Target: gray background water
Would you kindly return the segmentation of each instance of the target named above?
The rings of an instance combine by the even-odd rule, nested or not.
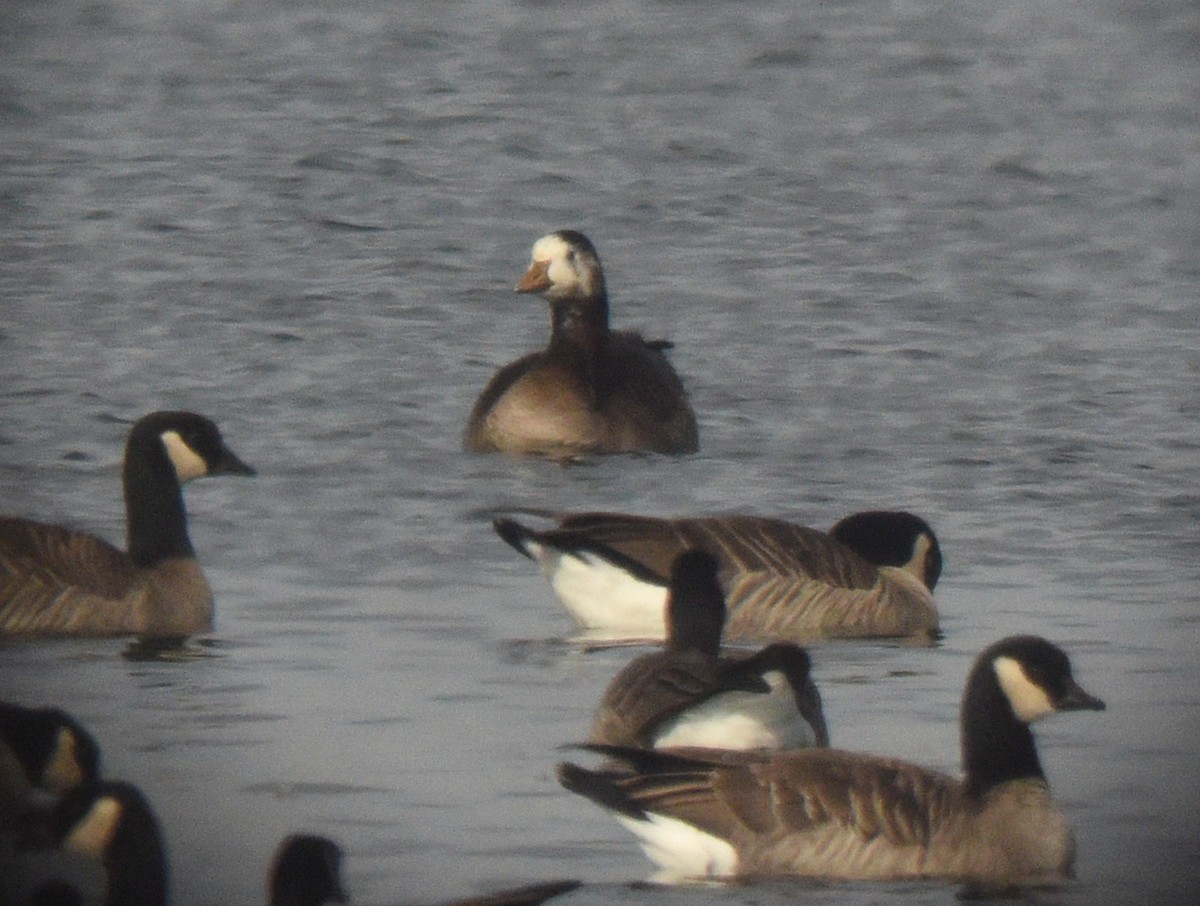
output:
[[[218,595],[218,624],[197,660],[130,662],[122,640],[31,642],[0,647],[4,697],[64,705],[97,732],[109,774],[138,782],[153,799],[170,842],[175,903],[259,902],[265,866],[279,836],[298,828],[322,830],[346,845],[349,885],[358,903],[418,903],[553,876],[586,878],[578,903],[954,902],[949,885],[778,884],[665,891],[626,888],[650,867],[615,821],[555,785],[556,746],[580,738],[602,688],[632,651],[579,652],[560,642],[573,628],[532,566],[496,540],[481,512],[496,505],[611,508],[653,513],[748,511],[825,526],[856,508],[905,506],[929,517],[944,543],[944,644],[932,650],[837,642],[813,650],[835,743],[957,770],[956,706],[966,668],[980,647],[1012,631],[1045,633],[1071,651],[1079,678],[1110,710],[1051,719],[1039,731],[1045,768],[1079,835],[1079,879],[1047,902],[1170,902],[1199,887],[1196,752],[1200,738],[1199,473],[1200,9],[1194,1],[712,2],[466,3],[3,0],[0,24],[0,509],[123,537],[118,462],[128,423],[153,408],[186,407],[214,416],[258,478],[201,481],[187,490],[195,543]],[[601,249],[617,323],[669,338],[700,415],[703,451],[687,458],[613,458],[572,468],[461,454],[459,434],[471,401],[495,367],[545,340],[545,304],[510,292],[536,237],[560,226],[584,229]]]

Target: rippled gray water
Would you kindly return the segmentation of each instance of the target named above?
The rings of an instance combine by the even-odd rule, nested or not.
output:
[[[1067,714],[1041,727],[1043,765],[1079,836],[1078,881],[1037,898],[1058,903],[1176,902],[1199,886],[1196,752],[1200,737],[1200,434],[1200,10],[1194,2],[829,2],[456,3],[5,0],[0,26],[0,509],[123,536],[117,461],[129,421],[154,408],[188,407],[213,416],[258,478],[201,481],[187,490],[195,544],[218,595],[218,627],[189,662],[129,661],[124,640],[31,642],[0,647],[3,697],[65,706],[96,731],[109,774],[133,780],[149,793],[168,833],[177,904],[260,902],[265,862],[283,833],[308,827],[341,840],[356,903],[417,903],[549,877],[580,876],[590,883],[566,903],[953,903],[952,886],[782,883],[665,891],[626,888],[651,868],[619,825],[555,784],[556,746],[581,737],[599,693],[630,651],[579,652],[561,642],[572,628],[543,580],[491,534],[484,510],[503,505],[775,514],[823,526],[856,509],[897,505],[925,514],[939,531],[948,563],[938,592],[946,639],[934,650],[835,642],[813,650],[835,743],[957,770],[957,700],[969,661],[984,644],[1017,630],[1046,634],[1070,650],[1081,682],[1110,705],[1104,714]],[[701,419],[701,453],[686,458],[613,458],[569,468],[460,453],[459,436],[469,405],[494,368],[545,339],[545,304],[510,292],[537,235],[567,225],[589,233],[605,262],[616,322],[669,338]]]

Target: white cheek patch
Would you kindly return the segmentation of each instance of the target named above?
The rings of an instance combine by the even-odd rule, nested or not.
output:
[[[660,880],[714,877],[718,878],[731,877],[737,873],[738,859],[736,851],[728,842],[677,819],[649,812],[646,818],[638,819],[616,814],[617,820],[637,837],[646,856],[662,869],[665,876]]]
[[[1031,723],[1056,710],[1044,688],[1030,680],[1020,662],[1013,658],[1002,655],[994,660],[993,667],[1002,688],[1017,718],[1026,723]]]
[[[204,459],[191,448],[187,444],[177,432],[170,430],[161,434],[161,439],[168,456],[172,463],[181,484],[208,474],[208,468]]]
[[[611,630],[649,639],[664,639],[666,634],[665,616],[667,589],[663,586],[639,580],[625,570],[592,553],[568,553],[543,549],[539,560],[556,593],[576,620],[585,628]]]
[[[52,759],[43,774],[42,785],[51,792],[62,793],[80,784],[83,780],[82,771],[78,762],[76,740],[74,733],[66,727],[60,727],[57,737]]]
[[[118,800],[110,796],[99,798],[89,811],[75,826],[63,843],[63,848],[101,862],[121,820],[122,806]]]

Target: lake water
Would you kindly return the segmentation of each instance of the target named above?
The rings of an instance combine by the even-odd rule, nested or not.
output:
[[[1185,902],[1200,888],[1200,667],[1200,7],[1189,0],[1066,2],[515,2],[4,0],[0,20],[0,509],[123,537],[118,464],[128,423],[154,408],[190,408],[213,417],[258,477],[198,481],[186,491],[195,545],[217,594],[218,624],[189,661],[129,660],[126,640],[20,642],[0,646],[0,696],[66,707],[96,732],[108,774],[139,783],[164,822],[176,904],[259,903],[268,856],[287,831],[315,829],[342,841],[355,903],[421,903],[556,876],[588,881],[567,903],[955,903],[953,886],[780,883],[661,891],[628,885],[652,869],[614,820],[556,785],[557,746],[582,738],[604,685],[636,650],[579,651],[563,641],[574,629],[537,571],[492,535],[489,507],[607,508],[657,514],[733,511],[777,515],[823,527],[855,509],[902,506],[926,516],[939,532],[947,563],[937,594],[946,638],[932,650],[861,641],[812,649],[834,743],[957,770],[957,704],[967,667],[983,645],[1013,632],[1043,633],[1069,650],[1080,680],[1109,710],[1055,717],[1038,729],[1044,768],[1079,837],[1078,880],[1036,900],[1064,904]],[[565,226],[588,233],[605,263],[615,323],[669,338],[702,424],[699,455],[611,458],[570,467],[461,453],[459,435],[474,397],[496,367],[545,341],[546,304],[510,291],[538,235]]]

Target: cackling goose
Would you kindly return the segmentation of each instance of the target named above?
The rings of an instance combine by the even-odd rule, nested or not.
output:
[[[828,749],[809,749],[783,753],[725,753],[696,757],[609,747],[593,747],[624,765],[592,771],[568,763],[558,766],[560,783],[608,809],[637,836],[647,855],[672,877],[797,875],[857,879],[946,878],[992,886],[1050,883],[1071,876],[1075,845],[1066,818],[1050,796],[1029,724],[1050,712],[1083,709],[1102,710],[1105,705],[1075,684],[1066,653],[1041,637],[1017,636],[998,641],[979,655],[968,677],[961,707],[963,779],[893,759]]]
[[[203,475],[251,475],[255,472],[228,449],[213,421],[189,412],[157,412],[139,419],[130,431],[124,455],[123,478],[127,528],[127,553],[92,534],[20,518],[0,517],[0,635],[137,635],[160,638],[180,638],[212,628],[212,592],[194,556],[180,485]]]

